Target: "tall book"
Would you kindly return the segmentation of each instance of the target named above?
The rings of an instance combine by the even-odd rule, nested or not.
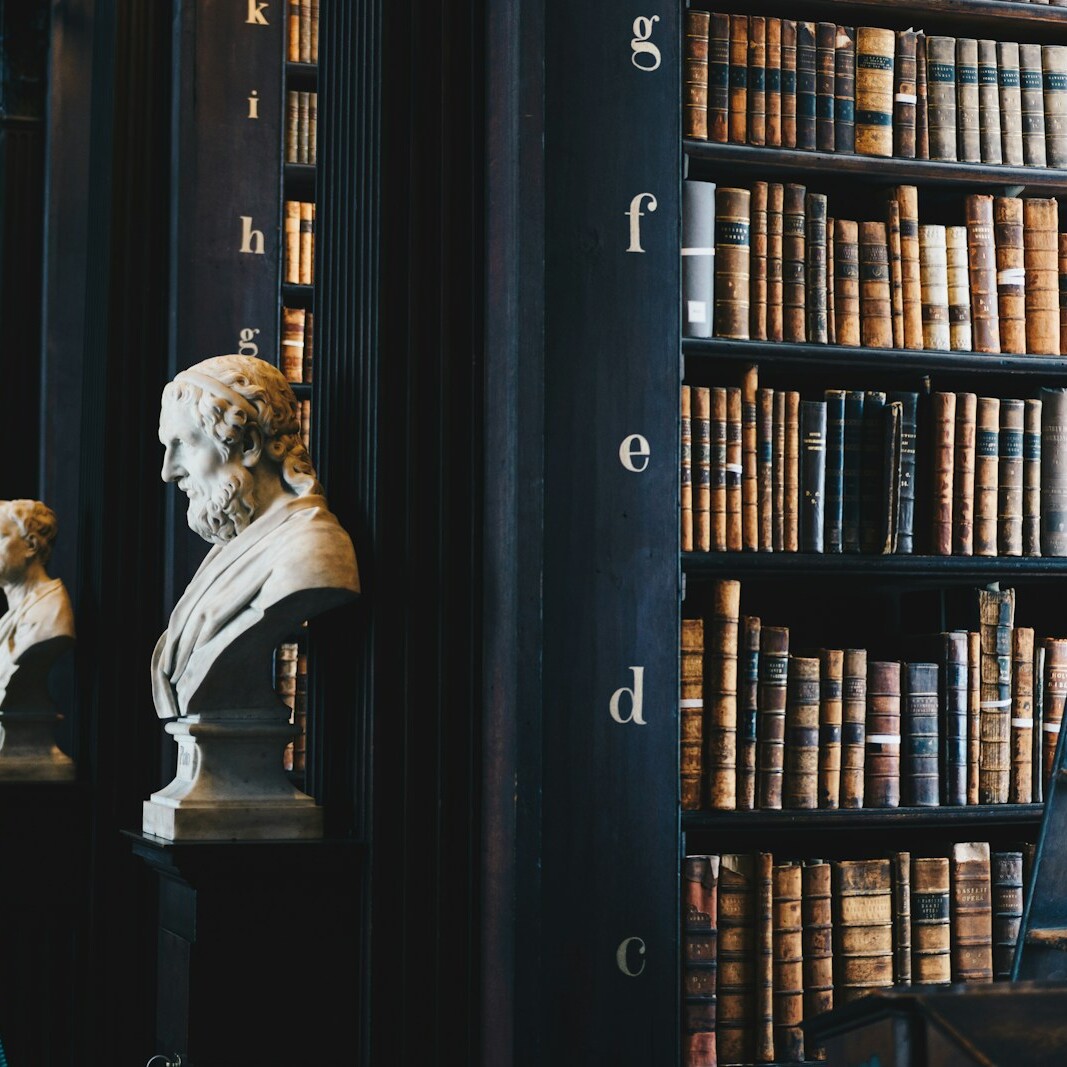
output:
[[[714,269],[716,208],[715,201],[715,183],[696,179],[684,179],[682,191],[682,235],[681,262],[683,313],[683,335],[689,337],[712,337],[712,318],[714,303]]]
[[[1024,899],[1023,884],[1023,852],[1014,850],[991,852],[992,963],[994,980],[1010,980],[1016,944],[1020,930]]]
[[[751,190],[750,271],[750,337],[754,340],[767,340],[768,312],[768,183],[761,181],[755,181]]]
[[[902,403],[888,399],[884,407],[883,426],[883,478],[881,498],[881,525],[879,529],[879,550],[884,554],[895,553],[898,549],[898,527],[900,504],[902,441]]]
[[[897,985],[909,985],[912,980],[911,951],[911,893],[910,889],[911,867],[911,854],[906,851],[897,851],[891,854],[892,872],[893,921],[894,980]]]
[[[808,342],[825,343],[829,341],[827,311],[827,198],[825,194],[807,193],[806,200],[806,333]]]
[[[816,149],[816,27],[814,22],[798,20],[796,24],[796,148],[801,149]]]
[[[761,629],[759,664],[759,713],[757,753],[757,785],[758,805],[760,809],[780,809],[782,805],[782,786],[787,687],[789,668],[789,628],[763,625]]]
[[[1067,556],[1067,389],[1041,387],[1037,396],[1041,401],[1041,553],[1046,556]]]
[[[809,1019],[832,1009],[834,1005],[833,951],[833,926],[830,863],[812,859],[802,865],[803,977],[804,994],[803,999],[804,1017]],[[818,1051],[809,1038],[805,1044],[805,1054],[808,1059],[820,1058]]]
[[[956,82],[957,104],[956,110],[957,132],[957,159],[964,162],[981,162],[981,152],[979,128],[978,42],[971,38],[958,38],[956,44]]]
[[[740,551],[742,547],[742,528],[743,430],[742,395],[740,387],[730,386],[725,389],[726,400],[724,481],[725,485],[725,549],[729,551]]]
[[[757,450],[758,496],[757,500],[758,518],[758,546],[760,551],[770,551],[773,547],[774,495],[774,390],[762,386],[757,393]]]
[[[948,351],[950,347],[949,305],[946,230],[944,225],[922,224],[919,229],[923,331],[923,347],[928,350]]]
[[[756,856],[755,900],[756,944],[755,961],[756,965],[755,1046],[755,1059],[759,1062],[770,1062],[774,1059],[773,962],[774,953],[773,940],[773,855],[768,852],[758,852]]]
[[[739,626],[740,643],[739,664],[740,669],[737,745],[737,783],[736,810],[753,810],[756,805],[756,753],[758,730],[759,698],[759,665],[761,622],[759,617],[742,615]]]
[[[780,183],[768,183],[767,214],[767,338],[772,341],[780,341],[784,339],[783,290],[784,186]]]
[[[818,783],[820,703],[819,694],[820,663],[818,658],[791,656],[788,669],[784,756],[783,809],[813,809],[817,807]]]
[[[837,344],[859,346],[861,338],[861,333],[858,226],[854,220],[834,219],[834,234],[835,335]]]
[[[692,423],[691,386],[683,384],[680,389],[680,548],[683,552],[693,550],[693,491],[692,468]]]
[[[1043,99],[1045,115],[1045,134],[1047,161],[1049,166],[1059,168],[1067,167],[1067,45],[1042,45]]]
[[[954,843],[951,858],[951,948],[953,980],[959,982],[990,981],[992,977],[992,922],[990,888],[990,852],[988,843],[982,842]]]
[[[904,348],[903,305],[903,280],[901,250],[899,204],[894,197],[887,198],[887,239],[890,281],[890,292],[892,323],[892,347],[897,348]]]
[[[995,397],[978,397],[976,408],[974,507],[974,554],[980,556],[995,556],[997,552],[1000,399]]]
[[[967,724],[967,804],[979,804],[980,753],[981,741],[981,635],[979,631],[968,631],[968,701]]]
[[[911,876],[911,921],[912,981],[916,984],[948,984],[951,980],[950,904],[949,860],[945,857],[913,857]]]
[[[886,396],[885,392],[868,390],[865,395],[863,413],[860,486],[860,545],[863,552],[880,552],[882,548],[882,536],[884,525],[883,493],[885,474],[885,439],[884,435]]]
[[[1011,166],[1022,166],[1024,161],[1023,148],[1021,93],[1019,71],[1019,45],[1015,42],[998,41],[996,46],[1000,111],[1002,158],[1004,163]]]
[[[894,187],[892,194],[899,205],[903,310],[904,320],[904,347],[910,349],[922,349],[923,343],[921,277],[917,188],[911,184]]]
[[[287,381],[300,384],[303,380],[304,346],[304,338],[306,315],[305,309],[282,307],[282,332],[280,368]]]
[[[893,108],[895,33],[891,30],[859,26],[856,31],[856,77],[855,150],[857,154],[888,157],[893,153]]]
[[[942,634],[943,644],[940,692],[943,778],[941,799],[944,805],[961,806],[967,804],[968,684],[968,652],[966,631],[947,631]]]
[[[954,351],[972,351],[972,340],[969,265],[969,255],[966,226],[947,226],[946,231],[946,249],[950,348]]]
[[[716,1020],[718,882],[720,859],[718,855],[690,855],[683,860],[683,898],[682,905],[683,939],[683,1064],[687,1067],[714,1067],[717,1063],[715,1034]]]
[[[901,703],[901,666],[899,662],[873,661],[867,663],[867,706],[865,748],[865,782],[864,801],[866,807],[881,808],[898,807],[900,802]]]
[[[845,407],[842,514],[842,539],[844,552],[859,552],[861,547],[860,535],[861,519],[863,424],[865,393],[861,390],[848,390],[845,396]]]
[[[892,323],[887,237],[885,222],[864,221],[859,224],[859,263],[861,330],[861,342],[865,347],[892,347]]]
[[[1010,772],[1011,650],[1011,632],[1014,625],[1015,590],[980,589],[978,593],[981,646],[981,697],[979,772],[979,803],[1006,803],[1008,797]]]
[[[1045,132],[1044,89],[1042,62],[1042,45],[1020,42],[1019,49],[1020,88],[1022,124],[1023,160],[1025,165],[1045,167],[1047,163]]]
[[[1012,353],[1024,353],[1026,349],[1026,279],[1023,231],[1023,200],[1016,197],[995,197],[994,202],[994,232],[997,273],[997,294],[999,313],[1000,351]]]
[[[694,445],[692,465],[694,481],[694,542],[696,550],[708,552],[711,548],[711,389],[705,386],[691,386],[692,408],[692,433]]]
[[[978,69],[979,123],[981,162],[989,164],[999,164],[1003,162],[1001,120],[1000,92],[998,82],[997,48],[996,41],[981,39],[978,43]]]
[[[766,142],[766,17],[752,14],[749,18],[747,69],[747,143],[757,146],[763,146]]]
[[[797,147],[797,21],[783,18],[781,22],[781,108],[782,118],[781,141],[782,147],[791,148]]]
[[[1044,641],[1035,639],[1034,672],[1034,720],[1032,766],[1033,802],[1043,802],[1045,793],[1043,769],[1045,736],[1046,732],[1044,728],[1045,716],[1044,707],[1046,694],[1046,671],[1045,667],[1046,649]]]
[[[977,400],[976,393],[961,392],[956,394],[955,448],[953,476],[953,510],[952,521],[954,554],[968,556],[973,554],[974,495],[975,481]]]
[[[1022,554],[1023,456],[1024,401],[1016,399],[1002,398],[1000,404],[998,487],[998,556],[1017,556]]]
[[[703,688],[704,680],[704,624],[701,618],[682,618],[681,623],[680,681],[680,800],[683,811],[700,809],[703,762],[704,712]]]
[[[709,18],[707,131],[709,141],[724,143],[728,141],[730,80],[730,15],[712,12]]]
[[[1008,799],[1010,803],[1032,803],[1034,708],[1033,704],[1034,682],[1034,629],[1026,627],[1015,627],[1012,632],[1012,674],[1011,685],[1012,697],[1010,727],[1010,758],[1011,762]]]
[[[749,189],[720,187],[716,191],[714,307],[713,316],[715,336],[738,339],[748,339],[750,311],[750,242],[751,194]]]
[[[957,157],[956,74],[956,38],[930,34],[926,39],[926,66],[928,95],[929,159],[955,161]]]
[[[825,401],[800,401],[801,490],[800,509],[800,551],[822,553],[824,549],[824,528],[826,465],[827,406]]]
[[[1044,679],[1042,739],[1042,780],[1047,795],[1047,785],[1050,781],[1067,698],[1067,638],[1046,637],[1043,642],[1044,652]]]
[[[755,857],[749,854],[725,854],[721,856],[718,891],[716,1041],[719,1060],[724,1064],[753,1062],[755,1048],[755,956],[756,939],[755,884],[756,880]]]
[[[740,394],[741,398],[742,492],[742,548],[755,551],[758,547],[758,434],[757,417],[758,367],[750,364],[743,372]]]
[[[773,867],[773,976],[774,1060],[781,1062],[800,1062],[804,1055],[804,1037],[801,1023],[804,1016],[804,957],[803,950],[804,928],[802,906],[802,866],[798,863],[786,863]]]
[[[1023,554],[1032,557],[1041,555],[1040,533],[1041,511],[1041,399],[1029,398],[1025,400],[1024,413],[1023,462]]]
[[[842,1006],[878,989],[891,986],[893,982],[893,916],[890,860],[885,859],[834,861],[833,866],[834,973],[835,1006]]]
[[[836,142],[835,131],[835,88],[836,50],[838,31],[836,24],[828,22],[817,22],[816,28],[816,150],[827,152],[835,151]]]
[[[928,89],[926,34],[919,32],[916,39],[916,158],[929,160]]]
[[[867,681],[867,654],[865,649],[848,649],[844,651],[842,667],[842,706],[840,807],[851,809],[863,807],[865,794],[864,781],[865,772]]]
[[[783,550],[791,552],[799,551],[799,490],[800,474],[799,467],[800,453],[799,392],[795,390],[785,391],[785,439],[783,485],[784,492],[783,533]]]
[[[896,31],[894,70],[893,155],[902,158],[916,158],[915,122],[916,118],[916,31],[912,29]]]
[[[932,524],[930,534],[932,554],[949,556],[952,552],[952,529],[954,482],[954,439],[956,415],[956,394],[951,392],[935,392],[932,397],[932,420],[933,437],[932,442],[933,479]]]
[[[710,503],[711,551],[721,552],[727,549],[726,533],[727,523],[726,461],[727,441],[727,388],[714,385],[711,389],[711,449],[710,468],[711,490]]]
[[[785,502],[786,440],[786,390],[774,390],[772,471],[773,479],[772,530],[774,551],[783,551],[785,547]]]
[[[902,735],[901,790],[903,802],[910,806],[927,807],[936,806],[940,803],[938,705],[939,671],[937,663],[905,663],[902,670],[903,692],[901,702]]]
[[[781,147],[782,138],[781,33],[782,26],[779,18],[767,17],[766,22],[766,69],[765,74],[766,90],[766,137],[765,142],[768,147]]]
[[[711,610],[705,622],[705,668],[704,691],[706,720],[704,730],[706,741],[705,762],[707,787],[706,806],[717,810],[733,810],[736,803],[736,763],[738,668],[738,643],[740,582],[733,580],[716,580],[711,586]]]
[[[782,264],[784,341],[806,342],[806,226],[805,211],[806,189],[803,185],[788,183],[784,186]]]
[[[845,390],[827,389],[824,394],[827,413],[826,426],[825,522],[825,550],[830,553],[839,553],[843,551],[843,503],[844,481],[845,415]]]
[[[855,27],[838,25],[836,29],[835,55],[834,104],[834,150],[839,153],[852,153],[855,149],[855,97],[856,75]]]
[[[710,12],[687,8],[684,14],[682,89],[682,123],[683,137],[704,140],[708,140],[708,93]]]
[[[748,48],[748,17],[743,15],[730,14],[729,56],[728,138],[731,143],[747,144],[747,93],[748,77],[747,70]]]
[[[1032,355],[1059,355],[1061,346],[1059,311],[1058,228],[1058,202],[1053,198],[1030,198],[1023,199],[1025,285],[1026,351]]]
[[[974,351],[1000,353],[999,314],[997,279],[997,259],[994,235],[993,196],[985,194],[970,194],[965,199],[965,212],[968,240],[972,312],[971,316]]]
[[[840,650],[822,649],[819,654],[820,664],[819,697],[818,807],[826,809],[836,809],[840,807],[841,783],[843,691],[844,652]]]

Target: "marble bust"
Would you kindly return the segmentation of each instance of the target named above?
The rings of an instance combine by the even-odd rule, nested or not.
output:
[[[48,577],[47,568],[58,529],[55,513],[42,502],[30,500],[0,501],[0,584],[7,602],[7,611],[0,619],[0,778],[56,779],[73,777],[73,762],[55,745],[53,734],[59,715],[48,686],[51,669],[58,658],[74,646],[75,634],[73,611],[63,581]]]
[[[304,621],[354,599],[361,589],[352,541],[330,510],[300,434],[299,408],[291,387],[276,366],[242,354],[212,357],[176,375],[163,391],[159,435],[165,450],[161,475],[188,496],[187,520],[191,529],[213,545],[175,607],[154,652],[151,667],[154,708],[179,743],[178,777],[145,805],[145,831],[164,837],[313,836],[315,820],[288,808],[311,799],[293,788],[281,768],[281,750],[292,735],[287,709],[272,687],[271,652]]]

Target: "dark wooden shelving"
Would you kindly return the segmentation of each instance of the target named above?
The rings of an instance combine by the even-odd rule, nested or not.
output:
[[[314,285],[300,285],[284,283],[281,285],[283,302],[286,307],[313,309]]]
[[[312,387],[311,383],[290,383],[290,384],[297,399],[311,399],[312,395]]]
[[[292,163],[285,163],[283,169],[284,190],[286,199],[313,200],[315,193],[315,175],[316,169],[314,164]]]
[[[317,64],[302,63],[287,61],[285,65],[285,75],[287,87],[291,89],[316,90],[318,78],[318,69]]]

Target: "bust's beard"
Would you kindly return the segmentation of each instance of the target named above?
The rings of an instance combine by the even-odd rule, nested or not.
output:
[[[222,544],[234,538],[249,525],[255,515],[255,504],[252,473],[242,465],[236,464],[222,470],[213,482],[205,485],[188,485],[186,489],[189,498],[187,521],[190,528],[203,539],[214,544]]]

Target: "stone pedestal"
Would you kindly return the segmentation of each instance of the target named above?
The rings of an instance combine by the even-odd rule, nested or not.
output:
[[[62,717],[54,712],[18,712],[0,711],[0,781],[71,781],[77,776],[75,766],[70,757],[60,750],[55,741],[56,728]]]

